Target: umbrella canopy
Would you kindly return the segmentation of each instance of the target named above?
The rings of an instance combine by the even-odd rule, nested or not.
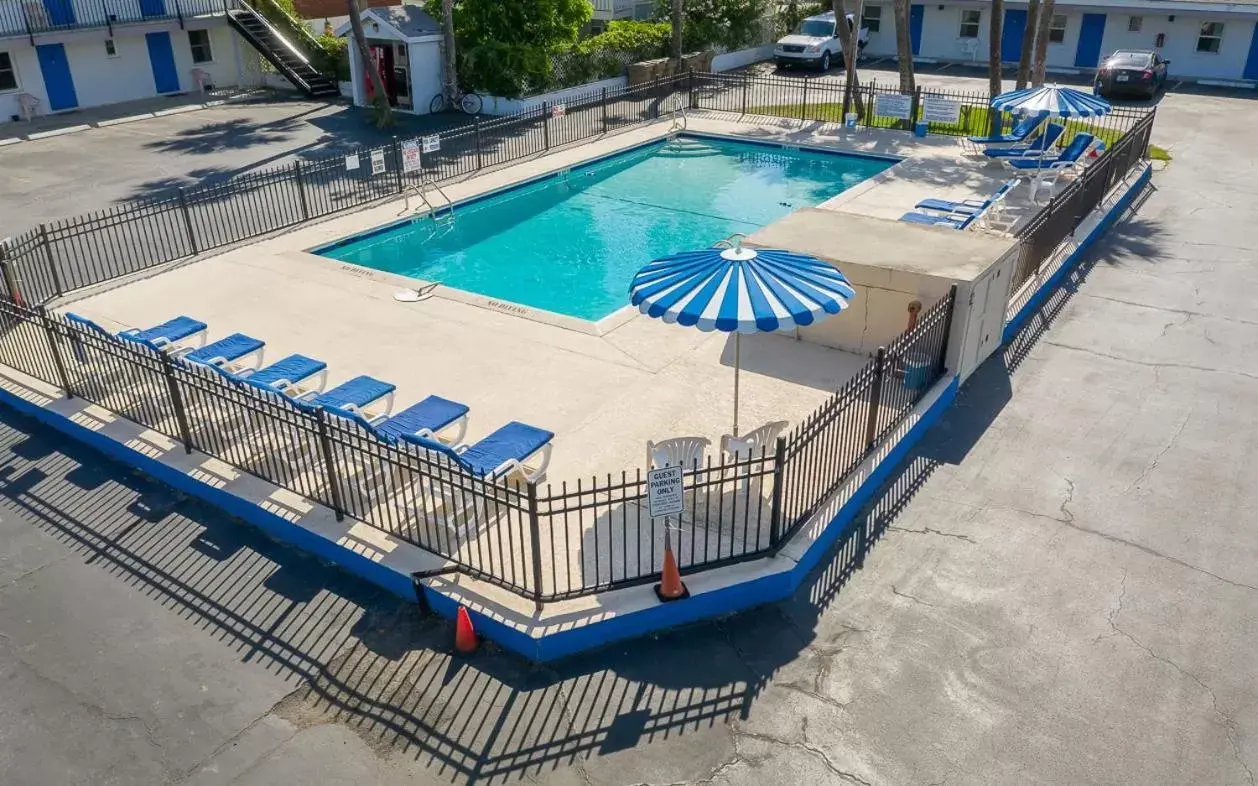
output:
[[[856,294],[845,276],[830,264],[816,258],[784,250],[731,247],[678,253],[649,263],[634,276],[630,286],[630,302],[648,316],[706,331],[749,333],[768,332],[809,325],[827,315],[838,314]]]
[[[672,323],[735,334],[735,358],[733,435],[738,436],[740,341],[742,333],[770,332],[809,325],[846,308],[856,293],[844,275],[831,265],[813,257],[783,250],[743,248],[736,237],[731,248],[728,241],[706,250],[679,253],[649,263],[634,276],[630,285],[630,302],[646,315]]]
[[[1005,112],[1043,117],[1095,117],[1107,114],[1111,111],[1111,105],[1105,100],[1095,95],[1071,88],[1054,86],[1044,86],[1012,91],[999,95],[991,101],[991,105],[994,109]]]

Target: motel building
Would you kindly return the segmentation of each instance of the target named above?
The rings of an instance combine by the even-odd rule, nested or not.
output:
[[[1258,0],[1235,0],[1231,2],[1182,2],[1178,0],[1118,0],[1083,2],[1079,0],[1056,0],[1047,53],[1047,68],[1062,73],[1084,73],[1096,68],[1105,55],[1119,49],[1158,50],[1170,63],[1170,78],[1249,87],[1258,83]],[[915,59],[924,62],[987,62],[991,4],[982,2],[913,3],[910,8],[910,38]],[[866,56],[896,57],[895,24],[892,2],[868,2],[862,8],[863,24],[871,30]],[[1002,61],[1015,64],[1020,59],[1021,39],[1027,23],[1026,3],[1006,3],[1002,40]]]

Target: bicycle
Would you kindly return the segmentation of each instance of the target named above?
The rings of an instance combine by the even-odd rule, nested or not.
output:
[[[430,112],[434,114],[444,112],[456,105],[464,113],[470,115],[476,115],[480,113],[483,106],[483,99],[477,94],[473,92],[460,92],[456,94],[457,104],[450,103],[444,93],[439,93],[433,97],[429,107]]]

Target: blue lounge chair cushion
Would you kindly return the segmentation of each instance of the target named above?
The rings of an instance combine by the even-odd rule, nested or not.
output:
[[[995,158],[1017,157],[1041,153],[1053,146],[1064,131],[1064,127],[1058,124],[1050,123],[1041,134],[1036,137],[1030,144],[1013,148],[990,149],[984,150],[984,155]]]
[[[1008,134],[983,137],[970,137],[969,141],[975,144],[1004,144],[1024,141],[1039,125],[1042,119],[1037,116],[1026,116],[1020,120]]]
[[[310,358],[300,354],[293,354],[267,366],[243,378],[246,383],[266,389],[273,389],[276,383],[283,381],[291,383],[297,383],[324,370],[327,366],[326,362]]]
[[[424,429],[436,432],[460,419],[469,412],[469,406],[432,395],[387,419],[377,427],[377,431],[391,441],[398,439],[407,434],[414,434]]]
[[[261,349],[265,342],[238,332],[184,355],[182,359],[195,363],[206,364],[217,358],[224,358],[229,361],[237,359]]]
[[[396,386],[376,379],[367,375],[361,375],[345,382],[332,389],[307,400],[310,405],[332,408],[343,408],[349,405],[361,408],[393,392]]]
[[[1037,157],[1026,159],[1006,159],[1006,163],[1017,169],[1027,170],[1042,169],[1056,163],[1066,163],[1078,161],[1095,139],[1091,134],[1083,133],[1077,133],[1068,145],[1056,156]]]
[[[981,213],[991,207],[995,201],[1003,196],[1019,182],[1014,178],[1006,182],[988,198],[978,203],[931,198],[920,201],[914,208],[919,209],[925,209],[956,213],[971,214]]]
[[[909,212],[900,217],[899,221],[925,225],[946,225],[958,229],[964,229],[977,216],[971,215],[963,218],[955,216],[939,216],[913,212]]]
[[[207,325],[203,322],[184,316],[178,316],[159,325],[143,330],[131,330],[120,332],[119,338],[150,344],[159,339],[164,339],[169,342],[175,342],[196,334],[207,329]]]
[[[470,447],[460,455],[464,463],[479,475],[484,475],[494,470],[504,462],[511,459],[522,461],[551,441],[554,436],[552,432],[519,422],[512,421]]]

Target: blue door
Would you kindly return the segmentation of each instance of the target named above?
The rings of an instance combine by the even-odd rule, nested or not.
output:
[[[1106,22],[1106,15],[1088,13],[1083,16],[1074,63],[1076,67],[1093,68],[1097,67],[1100,57]]]
[[[47,14],[49,25],[54,27],[61,26],[73,26],[76,21],[72,0],[43,0],[43,4]]]
[[[78,106],[77,97],[64,46],[59,44],[37,45],[37,56],[47,95],[50,112],[71,109]]]
[[[914,55],[920,54],[921,39],[923,30],[924,12],[924,5],[919,4],[915,4],[910,6],[910,27],[911,49]]]
[[[163,17],[167,15],[164,0],[140,0],[139,5],[143,17]]]
[[[1002,62],[1017,63],[1021,58],[1021,46],[1027,23],[1028,13],[1026,9],[1008,9],[1005,13],[1002,30],[1001,56]]]
[[[181,90],[175,63],[170,36],[169,32],[155,32],[145,34],[157,94],[173,93]]]
[[[1258,79],[1258,24],[1256,24],[1253,33],[1245,66],[1243,73],[1243,78],[1248,79]]]

